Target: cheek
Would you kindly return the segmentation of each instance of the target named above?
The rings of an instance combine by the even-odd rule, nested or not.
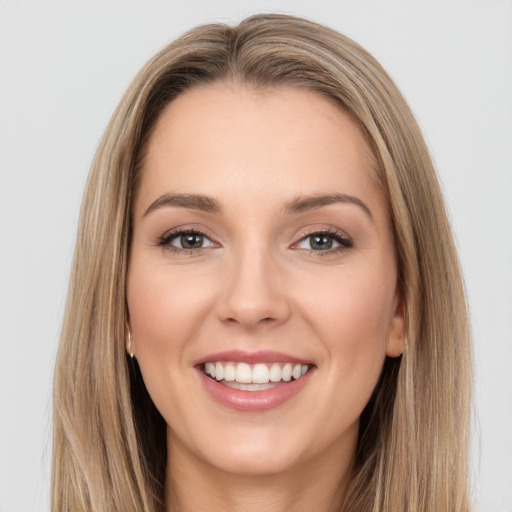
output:
[[[315,326],[327,360],[324,388],[335,390],[326,396],[322,403],[318,403],[318,407],[332,411],[325,423],[326,430],[334,433],[355,423],[370,399],[380,376],[386,353],[386,344],[390,319],[390,303],[393,298],[388,287],[378,286],[370,278],[367,283],[358,279],[352,280],[347,278],[342,280],[332,280],[328,294],[310,296],[311,300],[309,304],[310,324]]]
[[[317,288],[308,294],[303,294],[304,299],[302,308],[309,324],[313,327],[325,353],[325,357],[329,360],[330,378],[333,383],[342,379],[345,385],[352,389],[356,395],[369,398],[378,379],[386,353],[386,346],[392,317],[395,291],[394,272],[371,271],[367,268],[357,272],[341,273],[325,281],[326,285],[323,289]]]
[[[340,343],[349,347],[363,349],[367,345],[374,347],[382,345],[383,350],[387,337],[392,316],[395,291],[395,283],[392,272],[389,279],[383,272],[375,272],[361,269],[360,273],[353,272],[330,276],[323,287],[314,288],[307,294],[302,294],[306,302],[303,310],[310,312],[309,317],[314,324],[325,333],[325,338],[338,340],[336,344]]]
[[[190,362],[186,357],[187,353],[185,349],[196,336],[197,331],[203,323],[211,300],[207,292],[208,288],[198,289],[195,283],[181,272],[171,271],[168,267],[148,264],[133,257],[128,275],[127,294],[128,307],[135,348],[135,355],[141,371],[145,385],[154,403],[167,422],[173,421],[174,426],[179,426],[187,416],[187,407],[193,409],[194,397],[189,397],[186,381],[183,377],[190,369]],[[182,396],[188,396],[186,403],[182,400]]]
[[[186,342],[194,336],[194,332],[200,327],[211,301],[208,286],[198,286],[198,281],[189,279],[185,273],[181,273],[164,266],[140,264],[135,257],[131,265],[129,273],[127,296],[131,327],[136,345],[137,358],[153,357],[161,360],[163,355],[171,353],[179,355]],[[177,361],[176,357],[170,360]]]

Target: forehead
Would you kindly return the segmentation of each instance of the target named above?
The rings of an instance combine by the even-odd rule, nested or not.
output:
[[[370,147],[355,121],[331,99],[312,91],[291,87],[257,90],[235,84],[217,83],[211,85],[194,88],[182,94],[167,106],[159,117],[148,144],[142,170],[141,195],[170,192],[192,192],[217,195],[227,184],[243,193],[279,195],[280,190],[298,195],[317,192],[324,193],[334,187],[345,193],[353,193],[352,188],[378,189],[375,180],[376,160]]]

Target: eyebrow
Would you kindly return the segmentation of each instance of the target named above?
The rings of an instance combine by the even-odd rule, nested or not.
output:
[[[202,211],[210,213],[221,213],[221,208],[220,203],[212,197],[200,194],[173,194],[169,193],[161,196],[154,201],[147,209],[143,215],[146,216],[153,211],[160,208],[168,206],[174,206]]]
[[[287,214],[297,214],[317,209],[326,206],[338,203],[344,203],[353,204],[361,208],[373,222],[373,217],[369,208],[363,201],[356,197],[345,194],[335,193],[328,194],[301,196],[296,197],[289,201],[283,206],[282,211]],[[209,213],[221,213],[222,209],[219,201],[213,197],[200,194],[179,194],[167,193],[156,199],[147,209],[143,214],[146,216],[153,211],[162,207],[173,206],[202,211]]]
[[[301,196],[294,198],[286,204],[283,209],[284,212],[294,214],[301,213],[337,203],[344,203],[353,204],[361,208],[373,222],[373,217],[370,209],[363,201],[356,197],[346,194],[334,193],[332,194]]]

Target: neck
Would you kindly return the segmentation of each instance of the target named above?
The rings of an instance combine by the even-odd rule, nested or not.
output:
[[[339,511],[344,496],[353,462],[353,449],[349,454],[330,446],[326,452],[291,469],[277,473],[252,475],[228,473],[217,468],[190,453],[184,445],[175,439],[168,445],[168,459],[166,479],[166,512],[177,512],[259,512],[265,510],[276,512],[288,512],[292,509],[296,512],[332,512]]]

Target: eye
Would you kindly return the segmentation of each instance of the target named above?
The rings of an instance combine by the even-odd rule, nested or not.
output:
[[[192,230],[187,230],[185,231],[176,231],[166,235],[160,241],[159,245],[174,250],[197,250],[217,245],[209,239],[206,235],[198,231]]]
[[[294,248],[306,250],[319,253],[331,253],[347,249],[353,246],[352,241],[346,236],[338,232],[323,231],[319,231],[310,234],[302,238],[294,247]]]

